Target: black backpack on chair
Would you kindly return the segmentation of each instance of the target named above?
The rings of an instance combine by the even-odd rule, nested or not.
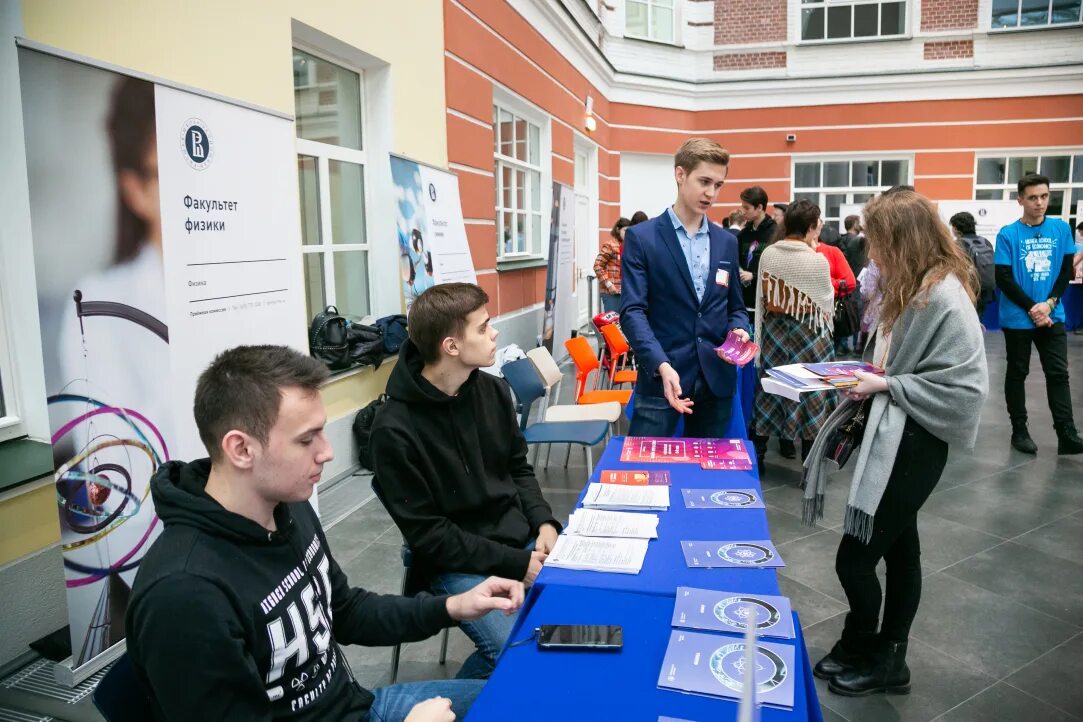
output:
[[[378,412],[386,402],[389,397],[385,394],[381,394],[378,398],[366,405],[357,412],[352,427],[352,432],[358,447],[358,457],[360,465],[366,469],[373,470],[370,442],[371,430]]]

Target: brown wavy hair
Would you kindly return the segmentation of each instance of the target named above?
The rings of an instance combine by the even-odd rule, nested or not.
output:
[[[883,296],[880,321],[889,332],[907,307],[913,303],[920,307],[927,303],[927,290],[953,273],[962,283],[973,303],[979,286],[978,276],[972,262],[955,240],[928,198],[912,190],[901,189],[884,193],[870,201],[864,208],[865,230],[870,256],[878,265],[880,272],[879,287]]]

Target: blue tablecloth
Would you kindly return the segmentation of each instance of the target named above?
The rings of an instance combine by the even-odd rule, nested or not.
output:
[[[732,701],[659,689],[657,683],[671,630],[674,597],[578,588],[559,585],[535,586],[510,638],[512,642],[530,637],[535,627],[545,624],[611,624],[623,626],[624,646],[620,652],[577,652],[539,651],[533,641],[505,650],[494,673],[467,716],[468,722],[505,722],[509,720],[567,720],[601,722],[612,720],[654,722],[661,714],[695,722],[735,719],[738,705]],[[794,710],[786,711],[765,707],[760,711],[763,722],[822,719],[799,623],[795,615],[796,640],[772,642],[795,645]]]
[[[779,594],[775,572],[770,569],[716,569],[688,568],[679,543],[684,540],[757,540],[770,538],[764,509],[685,509],[681,488],[748,488],[760,490],[757,471],[707,471],[694,464],[668,465],[619,462],[624,437],[614,437],[607,446],[590,480],[597,481],[602,470],[623,469],[668,469],[671,479],[669,511],[659,512],[658,538],[650,541],[642,571],[635,575],[594,572],[544,567],[537,580],[539,584],[561,584],[674,596],[676,586],[697,586],[707,588]],[[585,487],[576,506],[582,502]]]

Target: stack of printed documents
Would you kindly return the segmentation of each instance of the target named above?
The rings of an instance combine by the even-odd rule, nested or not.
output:
[[[657,528],[659,521],[658,515],[589,509],[578,509],[571,514],[565,532],[570,535],[590,537],[611,537],[649,539],[658,537]]]
[[[561,534],[545,562],[545,566],[549,566],[577,570],[637,574],[641,570],[648,546],[648,539],[586,537]]]
[[[622,510],[667,510],[670,505],[669,486],[634,486],[614,484],[589,483],[582,506],[589,509]]]

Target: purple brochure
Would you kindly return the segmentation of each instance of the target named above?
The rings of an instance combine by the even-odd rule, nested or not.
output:
[[[744,593],[708,590],[686,587],[677,587],[672,626],[676,627],[727,632],[741,634],[746,631],[750,618],[754,615],[757,635],[791,639],[795,637],[790,601],[787,597]]]
[[[732,567],[745,568],[768,567],[784,567],[785,565],[774,546],[769,540],[731,541],[681,541],[686,562],[689,567]]]
[[[658,687],[699,694],[739,699],[743,688],[743,678],[745,641],[735,637],[674,630],[671,634],[658,682]],[[795,648],[788,645],[762,642],[757,644],[756,691],[757,701],[770,706],[788,709],[793,708]]]
[[[762,509],[766,507],[755,489],[682,489],[685,507],[690,509],[697,508],[750,509]]]

